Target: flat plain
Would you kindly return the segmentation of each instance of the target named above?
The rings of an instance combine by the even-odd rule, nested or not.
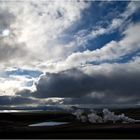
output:
[[[35,111],[33,112],[18,112],[0,113],[0,138],[25,138],[23,139],[30,138],[34,139],[45,138],[51,138],[55,139],[72,138],[106,138],[110,139],[121,138],[140,138],[140,123],[110,123],[96,124],[92,124],[88,122],[84,123],[77,121],[75,116],[67,112],[63,112],[57,111],[53,112],[49,111]],[[135,119],[140,119],[140,110],[139,108],[133,109],[135,108],[131,109],[118,109],[114,111],[117,113],[124,113],[128,116]],[[68,124],[65,124],[57,126],[47,126],[29,127],[30,124],[38,123],[42,122],[46,122],[47,121],[64,122],[68,122]]]

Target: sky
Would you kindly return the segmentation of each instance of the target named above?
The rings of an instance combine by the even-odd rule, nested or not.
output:
[[[0,107],[7,106],[25,106],[68,105],[106,105],[111,106],[115,104],[116,106],[125,105],[140,105],[140,30],[140,1],[99,1],[77,0],[43,0],[39,1],[33,0],[1,0],[0,3]]]

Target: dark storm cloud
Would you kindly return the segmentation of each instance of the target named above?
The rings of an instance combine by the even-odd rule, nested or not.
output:
[[[35,99],[30,98],[26,98],[19,96],[0,96],[0,105],[18,105],[27,104],[25,105],[30,104],[37,103],[37,100]]]
[[[18,92],[17,90],[16,95],[21,95],[21,96],[26,98],[27,97],[34,96],[32,94],[34,93],[30,92],[32,91],[28,89],[24,89],[19,91]]]
[[[71,104],[72,105],[81,105],[79,104],[84,105],[113,105],[118,104],[118,106],[121,105],[127,104],[125,105],[131,104],[135,104],[139,103],[140,98],[136,97],[135,98],[129,97],[130,98],[125,97],[121,97],[121,95],[119,95],[115,97],[114,98],[112,94],[111,96],[106,93],[105,95],[101,97],[102,98],[96,97],[86,96],[78,98],[64,98],[63,100],[63,104],[67,105]],[[101,94],[103,93],[99,93],[97,94]]]
[[[37,84],[36,85],[37,91],[35,94],[35,96],[40,98],[49,97],[79,97],[83,96],[91,91],[92,87],[92,84],[89,84],[93,82],[93,78],[87,75],[80,71],[75,69],[73,69],[69,70],[63,71],[59,73],[46,73],[46,75],[41,76]]]
[[[114,70],[111,74],[110,72],[110,76],[106,76],[102,73],[97,75],[92,75],[90,76],[78,70],[74,69],[70,70],[68,70],[55,74],[49,74],[49,73],[44,76],[41,77],[38,82],[36,86],[37,87],[37,91],[36,96],[39,97],[81,97],[95,91],[97,92],[101,92],[106,93],[110,95],[117,96],[119,95],[124,96],[139,96],[140,86],[139,87],[140,79],[140,73],[132,72],[120,71],[116,71]]]
[[[101,104],[110,103],[110,102],[111,101],[107,102],[107,99],[102,100],[101,98],[97,98],[96,96],[95,98],[84,96],[86,97],[74,98],[65,98],[63,102],[63,104],[68,105],[69,104],[73,105],[80,104],[93,104],[93,105],[97,104]]]
[[[64,100],[64,103],[68,104],[69,103],[76,104],[76,103],[80,104],[81,103],[86,104],[90,103],[94,104],[94,103],[98,104],[99,103],[103,104],[120,103],[126,103],[133,102],[135,103],[139,101],[140,97],[139,90],[140,92],[140,85],[139,87],[140,79],[140,73],[135,71],[136,72],[130,71],[125,71],[114,69],[111,73],[110,71],[110,75],[105,75],[106,72],[98,74],[88,75],[76,69],[70,69],[72,70],[68,70],[58,73],[48,73],[45,75],[41,76],[37,84],[36,85],[37,90],[33,93],[29,90],[25,90],[18,93],[19,94],[26,97],[29,96],[33,96],[37,98],[57,97],[70,98]],[[96,96],[92,94],[92,93],[96,92]]]
[[[91,83],[90,85],[89,83],[93,81],[93,80],[94,79],[80,71],[75,69],[73,69],[69,70],[63,71],[59,73],[46,73],[46,75],[42,75],[39,80],[36,84],[37,91],[31,95],[34,96],[38,98],[55,97],[79,97],[83,96],[91,91],[92,87]],[[20,94],[23,96],[28,96],[31,94],[30,90],[26,90],[26,89],[19,92],[17,93]]]

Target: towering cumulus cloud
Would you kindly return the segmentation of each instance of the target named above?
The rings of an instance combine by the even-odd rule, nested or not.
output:
[[[116,2],[111,2],[76,0],[63,0],[59,1],[55,0],[45,0],[37,1],[33,0],[15,1],[16,0],[6,1],[2,0],[0,3],[0,100],[2,101],[2,105],[23,104],[44,104],[83,104],[106,105],[114,104],[121,105],[139,105],[140,95],[139,96],[140,86],[140,32],[140,2],[136,1]],[[11,96],[11,104],[8,103]]]

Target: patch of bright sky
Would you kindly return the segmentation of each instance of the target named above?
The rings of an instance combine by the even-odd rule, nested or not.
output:
[[[0,37],[5,37],[9,36],[10,32],[10,30],[9,29],[5,29],[1,31],[0,32]]]
[[[86,49],[91,50],[91,51],[94,50],[102,48],[102,47],[112,40],[119,41],[122,37],[122,36],[118,30],[114,31],[114,32],[109,34],[105,34],[100,36],[95,39],[89,40],[87,44]],[[84,51],[85,49],[86,48],[82,47],[81,46],[80,51]]]
[[[10,30],[6,29],[2,31],[2,36],[8,36],[10,34]]]
[[[6,72],[0,72],[0,96],[5,95],[14,95],[16,91],[17,91],[24,88],[29,88],[33,90],[35,90],[34,83],[41,74],[43,74],[42,72],[34,70],[30,70],[17,68],[13,68],[13,69],[5,71]]]
[[[9,71],[7,69],[6,74],[6,75],[10,76],[8,75],[15,75],[26,76],[30,78],[30,77],[33,78],[39,77],[42,73],[43,75],[43,72],[35,70],[31,70],[16,68],[18,69],[14,69]]]

